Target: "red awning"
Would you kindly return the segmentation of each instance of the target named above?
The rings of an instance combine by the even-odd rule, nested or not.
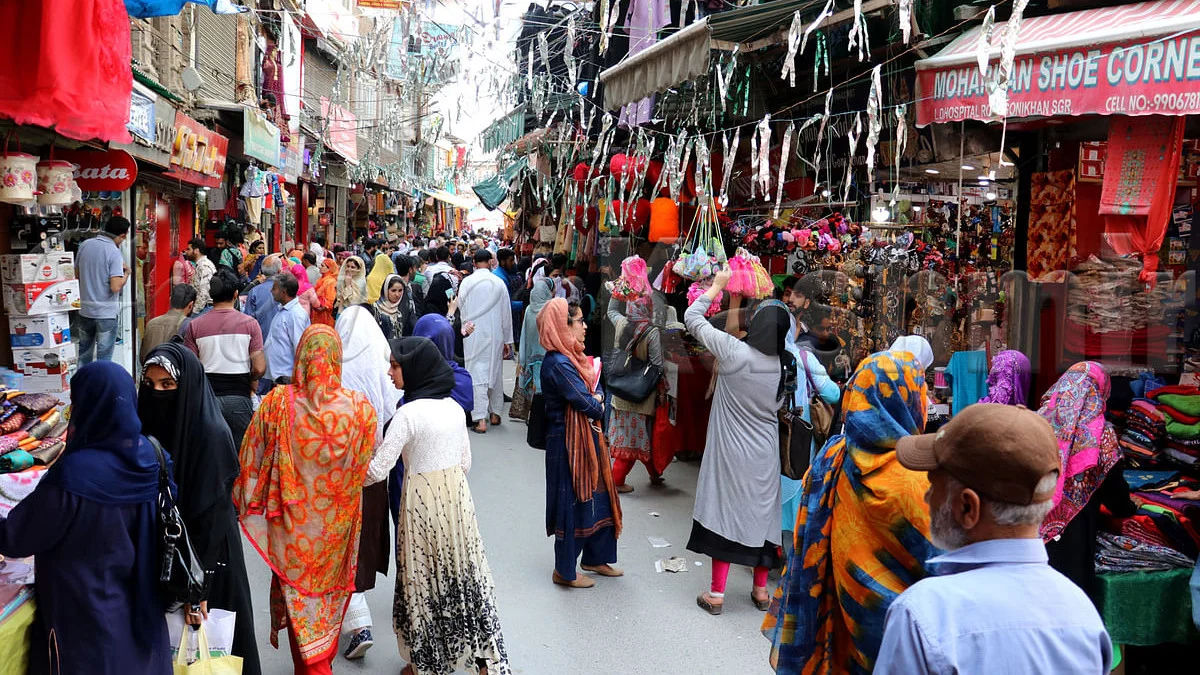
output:
[[[1025,19],[1020,28],[1008,99],[1008,117],[1042,117],[1060,115],[1113,114],[1146,115],[1152,114],[1183,115],[1200,113],[1200,0],[1160,0]],[[1000,119],[991,114],[984,78],[978,68],[977,51],[981,28],[977,26],[954,40],[937,55],[917,62],[917,126],[970,119],[988,121]],[[1007,22],[996,23],[989,52],[990,68],[998,64]]]

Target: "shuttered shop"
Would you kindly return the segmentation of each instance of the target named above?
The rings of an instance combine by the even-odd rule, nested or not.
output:
[[[236,70],[236,51],[237,17],[233,15],[217,15],[205,8],[195,11],[196,22],[197,68],[203,80],[199,93],[201,97],[228,100],[234,100],[234,82]]]

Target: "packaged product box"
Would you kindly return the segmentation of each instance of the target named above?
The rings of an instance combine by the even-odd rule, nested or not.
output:
[[[62,345],[31,348],[16,348],[12,349],[13,359],[13,369],[25,375],[38,375],[65,374],[73,367],[77,359],[77,353],[76,346],[70,342]]]
[[[22,387],[24,391],[32,393],[61,393],[69,390],[69,384],[71,373],[63,373],[59,374],[25,375],[22,381]]]
[[[39,254],[16,254],[0,256],[0,281],[6,284],[19,284],[42,283],[76,279],[74,254],[69,252],[51,252]]]
[[[33,315],[72,311],[80,308],[80,293],[78,280],[62,280],[53,282],[21,284],[3,284],[3,303],[6,311],[12,314]]]
[[[10,344],[14,349],[36,347],[53,346],[71,342],[70,325],[70,316],[68,312],[58,312],[35,316],[26,316],[14,315],[9,318],[10,329]]]

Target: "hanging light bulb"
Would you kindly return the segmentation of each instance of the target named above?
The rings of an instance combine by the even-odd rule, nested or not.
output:
[[[995,201],[997,198],[997,192],[990,191],[985,194],[985,199],[988,201]]]

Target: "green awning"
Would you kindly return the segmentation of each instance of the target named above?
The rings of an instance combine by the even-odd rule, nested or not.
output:
[[[503,117],[495,121],[480,134],[482,148],[485,153],[489,153],[501,149],[521,137],[525,132],[525,105],[523,104]]]

